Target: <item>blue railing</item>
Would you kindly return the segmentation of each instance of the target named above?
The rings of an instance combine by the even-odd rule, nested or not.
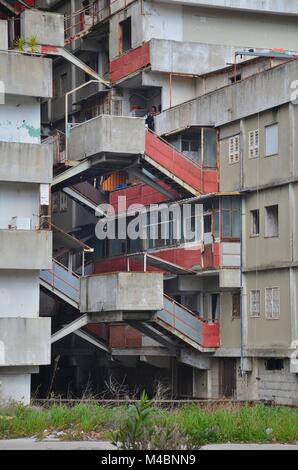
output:
[[[40,273],[40,278],[53,292],[57,291],[70,300],[79,306],[80,300],[80,277],[59,263],[55,260],[52,260],[52,269],[48,270],[42,270]]]
[[[175,331],[183,337],[183,338],[188,339],[198,344],[203,345],[204,341],[204,321],[198,317],[192,312],[169,297],[164,294],[164,308],[157,313],[157,320],[163,323],[165,328],[170,328],[175,335]]]

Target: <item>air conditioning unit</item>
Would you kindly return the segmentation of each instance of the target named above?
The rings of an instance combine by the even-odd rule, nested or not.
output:
[[[19,230],[31,230],[31,218],[26,217],[26,218],[15,216],[16,217],[12,217],[11,222],[10,228],[12,229]]]

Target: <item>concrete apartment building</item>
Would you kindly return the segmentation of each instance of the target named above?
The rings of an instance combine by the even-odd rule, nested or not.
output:
[[[29,292],[27,271],[4,264],[0,290],[4,320],[14,312],[13,321],[22,321],[28,311],[41,312],[39,320],[52,323],[51,340],[48,323],[36,348],[40,355],[29,363],[4,363],[4,373],[26,365],[27,392],[0,391],[5,396],[28,397],[30,374],[38,365],[45,364],[32,379],[32,388],[44,397],[52,393],[77,396],[87,391],[98,393],[120,386],[127,392],[145,388],[152,394],[157,382],[163,383],[171,396],[206,398],[233,397],[240,400],[271,400],[285,404],[298,404],[298,347],[296,215],[296,128],[298,123],[295,81],[298,77],[295,49],[298,9],[292,1],[183,1],[107,0],[94,2],[41,0],[21,14],[24,36],[35,34],[39,57],[8,52],[5,57],[49,63],[53,57],[53,94],[37,94],[36,78],[34,96],[41,98],[41,134],[44,144],[28,148],[28,158],[34,159],[34,148],[46,157],[52,148],[54,162],[51,200],[53,240],[53,262],[45,250],[28,258],[36,264],[23,268],[31,271],[33,292],[40,288],[40,305],[16,306],[7,305],[8,289]],[[169,237],[151,239],[149,227],[146,240],[98,240],[94,230],[102,214],[95,209],[101,203],[111,203],[120,222],[124,208],[119,203],[119,197],[126,197],[126,204],[186,203],[203,205],[203,212],[195,238],[175,240],[172,220]],[[15,200],[16,183],[29,185],[35,195],[50,182],[51,170],[45,163],[41,168],[49,177],[24,174],[21,179],[11,179],[13,205]],[[38,213],[21,195],[20,215],[10,210],[9,217],[28,217],[27,212]],[[154,105],[157,110],[153,132],[147,129],[144,117]],[[10,229],[9,235],[27,236],[27,232]],[[4,179],[1,200],[9,198]],[[2,230],[5,235],[10,224],[7,216]],[[32,142],[24,141],[22,155]],[[160,234],[161,224],[158,220],[156,230]],[[5,251],[11,261],[11,248]]]

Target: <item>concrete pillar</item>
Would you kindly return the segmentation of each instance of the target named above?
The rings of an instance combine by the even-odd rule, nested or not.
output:
[[[21,402],[26,405],[30,404],[31,386],[31,378],[30,374],[22,374],[4,373],[0,372],[0,404],[8,404],[12,402],[12,400],[16,402]]]

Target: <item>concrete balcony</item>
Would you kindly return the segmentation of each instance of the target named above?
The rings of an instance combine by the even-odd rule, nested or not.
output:
[[[50,318],[2,318],[0,320],[0,367],[5,366],[36,366],[50,363],[50,346],[51,322]]]
[[[155,273],[112,273],[108,275],[98,275],[88,276],[81,279],[81,293],[80,310],[85,313],[114,312],[129,312],[139,318],[146,313],[155,312],[163,308],[163,275]]]
[[[5,95],[11,95],[37,97],[48,98],[52,98],[52,63],[51,59],[41,57],[25,55],[15,52],[0,52],[0,73],[1,79],[4,84]]]
[[[52,146],[48,145],[21,143],[5,142],[0,142],[0,153],[1,157],[0,162],[0,181],[13,182],[40,183],[45,183],[50,184],[52,180],[52,166],[53,168]]]
[[[52,257],[52,233],[48,231],[20,230],[0,230],[0,269],[15,269],[34,270],[49,269],[52,265],[51,261]]]
[[[151,72],[156,72],[171,73],[187,75],[203,75],[226,67],[226,63],[233,63],[235,53],[239,48],[231,46],[193,42],[178,41],[159,39],[151,39],[150,41],[112,60],[110,64],[110,75],[111,81],[115,82],[126,78],[138,71],[150,67]],[[146,73],[142,79],[144,85],[153,85],[150,81],[150,76]],[[156,81],[156,76],[152,82]]]
[[[143,154],[145,150],[145,133],[146,129],[144,119],[140,118],[124,117],[105,115],[101,115],[72,128],[70,132],[69,145],[69,160],[82,160],[86,158],[93,157],[106,154],[124,156],[135,156]]]
[[[64,47],[64,17],[62,14],[46,12],[35,10],[29,10],[27,9],[21,13],[21,36],[28,38],[32,36],[35,36],[39,45],[49,45]]]

